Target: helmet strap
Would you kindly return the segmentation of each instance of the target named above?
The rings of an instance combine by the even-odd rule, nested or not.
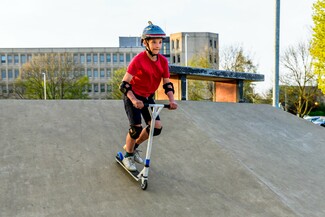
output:
[[[145,46],[146,50],[152,57],[157,56],[157,54],[153,54],[153,53],[150,48],[149,44],[149,40],[147,39],[145,39],[146,41],[147,46]]]

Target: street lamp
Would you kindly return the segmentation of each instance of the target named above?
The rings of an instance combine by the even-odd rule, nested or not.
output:
[[[46,74],[45,73],[41,73],[43,74],[44,88],[44,98],[46,101]]]
[[[187,68],[188,64],[188,36],[190,35],[186,34],[185,35],[185,65]],[[188,100],[188,83],[186,80],[186,100]]]
[[[274,75],[273,94],[273,106],[277,108],[279,108],[278,104],[279,102],[279,57],[280,31],[280,0],[276,0],[276,13],[275,24],[276,22],[275,31],[275,71]]]

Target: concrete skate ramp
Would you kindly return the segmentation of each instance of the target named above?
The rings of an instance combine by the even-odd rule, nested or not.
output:
[[[148,217],[157,216],[222,216],[229,217],[236,216],[263,217],[286,216],[325,216],[325,129],[268,105],[197,102],[179,102],[179,109],[175,111],[163,110],[161,116],[164,126],[162,135],[154,139],[149,176],[148,189],[144,192],[139,186],[114,160],[116,152],[121,150],[128,128],[127,119],[121,101],[24,101],[2,100],[0,106],[0,217],[39,217],[140,216]],[[144,143],[141,150],[146,151]]]

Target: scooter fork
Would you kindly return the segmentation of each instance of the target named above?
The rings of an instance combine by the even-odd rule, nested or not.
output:
[[[149,134],[147,147],[145,160],[144,165],[144,167],[138,175],[138,179],[141,179],[141,187],[144,191],[147,187],[148,183],[148,178],[150,161],[152,146],[153,141],[153,137],[155,122],[156,119],[159,114],[164,107],[168,107],[168,105],[160,104],[149,104],[148,107],[149,111],[151,115],[151,119],[150,130]]]

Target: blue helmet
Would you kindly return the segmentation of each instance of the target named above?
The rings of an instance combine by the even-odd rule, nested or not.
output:
[[[150,26],[145,27],[145,29],[143,31],[141,39],[144,40],[152,38],[164,38],[162,39],[166,38],[166,34],[165,33],[159,26],[155,25],[154,26],[150,20],[149,23],[148,21],[149,25]]]

